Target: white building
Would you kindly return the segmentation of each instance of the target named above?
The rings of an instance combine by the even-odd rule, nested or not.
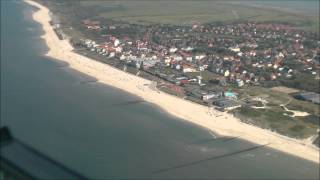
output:
[[[118,46],[120,43],[119,39],[115,39],[114,44],[114,46]]]
[[[177,48],[173,47],[174,48],[170,48],[169,51],[171,53],[175,53],[177,50]]]
[[[240,52],[240,48],[236,47],[236,48],[229,47],[231,48],[228,49],[234,52]]]

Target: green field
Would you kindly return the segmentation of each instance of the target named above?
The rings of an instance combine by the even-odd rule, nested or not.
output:
[[[320,128],[320,106],[309,102],[297,100],[290,95],[285,93],[277,92],[271,90],[266,88],[258,87],[247,87],[236,91],[239,92],[239,100],[258,98],[263,99],[267,101],[266,108],[256,109],[248,107],[242,107],[231,112],[244,121],[248,123],[253,124],[266,129],[270,129],[279,133],[290,137],[299,138],[307,138],[316,134],[318,129]],[[289,110],[293,110],[302,111],[310,114],[307,116],[300,116],[292,117],[293,113],[284,109],[279,105],[285,105]]]
[[[83,7],[99,7],[100,10],[104,8],[106,11],[99,11],[98,15],[96,16],[108,19],[120,20],[135,23],[149,23],[180,24],[189,24],[195,21],[200,23],[223,22],[231,22],[244,20],[257,21],[259,22],[274,21],[286,23],[290,23],[297,26],[309,29],[317,30],[318,26],[319,26],[318,17],[292,13],[287,12],[283,12],[279,10],[254,7],[232,4],[220,1],[202,1],[198,2],[194,1],[172,1],[81,1],[80,4]]]

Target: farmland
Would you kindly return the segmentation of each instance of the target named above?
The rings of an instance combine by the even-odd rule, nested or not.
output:
[[[144,24],[155,23],[173,24],[177,25],[189,24],[194,22],[205,23],[224,22],[247,21],[268,22],[273,21],[292,24],[296,26],[316,31],[318,27],[318,17],[314,16],[306,16],[308,15],[274,9],[258,7],[252,7],[241,4],[234,4],[218,1],[201,1],[201,3],[193,1],[183,1],[178,1],[100,1],[81,1],[79,6],[86,7],[95,7],[101,9],[107,9],[104,11],[100,11],[96,17],[123,21],[133,23],[140,23]]]

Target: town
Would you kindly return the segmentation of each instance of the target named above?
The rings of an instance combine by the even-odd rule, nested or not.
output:
[[[78,31],[82,32],[85,36],[75,36],[71,33],[65,33],[65,29],[73,29],[68,27],[61,27],[61,22],[56,18],[52,18],[51,24],[60,39],[68,39],[74,47],[76,52],[138,76],[148,79],[155,82],[154,87],[157,91],[161,91],[222,111],[230,112],[246,123],[253,124],[266,128],[270,128],[292,137],[307,137],[318,132],[320,95],[319,81],[320,59],[320,43],[318,34],[293,27],[287,24],[272,22],[268,23],[254,22],[237,22],[226,24],[219,23],[203,24],[194,22],[190,25],[142,24],[133,24],[111,20],[107,21],[84,19],[79,22]],[[286,128],[275,126],[275,118],[281,121]],[[281,95],[269,90],[274,89],[281,89]],[[308,124],[312,128],[306,128],[304,122]],[[301,103],[305,101],[303,109]],[[283,96],[284,92],[289,95]]]
[[[232,101],[226,101],[225,98],[236,99],[236,93],[227,90],[245,86],[259,86],[270,87],[282,85],[315,92],[308,96],[309,100],[319,104],[319,89],[318,85],[320,65],[320,42],[317,34],[307,32],[292,28],[288,25],[269,23],[242,23],[226,25],[202,25],[195,23],[191,26],[144,25],[120,24],[115,23],[108,25],[103,25],[98,21],[87,20],[82,21],[83,27],[93,39],[85,39],[73,40],[74,47],[83,47],[108,59],[113,59],[114,65],[127,70],[130,66],[136,69],[135,73],[145,72],[155,77],[151,79],[159,81],[160,88],[164,89],[168,92],[182,97],[187,95],[193,97],[190,99],[200,99],[207,103],[224,104],[227,108],[239,105]],[[298,76],[305,77],[300,83]]]

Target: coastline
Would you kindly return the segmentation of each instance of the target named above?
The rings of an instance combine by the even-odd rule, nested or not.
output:
[[[151,89],[147,85],[153,83],[150,81],[142,78],[122,71],[108,65],[80,55],[72,51],[74,49],[67,40],[59,40],[49,23],[50,19],[49,13],[49,9],[31,0],[25,0],[23,1],[40,9],[32,14],[32,19],[41,24],[44,31],[44,33],[41,37],[46,43],[49,49],[46,55],[47,56],[63,61],[68,63],[70,68],[71,68],[96,78],[98,82],[118,88],[138,96],[151,103],[157,105],[165,111],[172,115],[213,131],[223,136],[235,136],[259,145],[269,144],[267,146],[274,149],[315,162],[319,164],[319,150],[302,140],[298,140],[280,135],[276,133],[258,127],[243,123],[231,115],[226,113],[222,113],[215,110],[209,110],[208,107],[193,103],[171,95]],[[211,115],[218,114],[222,116],[216,117]]]

